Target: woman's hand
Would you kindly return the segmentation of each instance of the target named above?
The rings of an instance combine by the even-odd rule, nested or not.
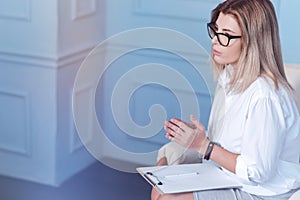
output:
[[[174,118],[169,121],[165,122],[164,128],[166,132],[166,137],[184,147],[195,150],[203,154],[205,154],[205,152],[208,146],[209,142],[209,141],[206,136],[206,133],[205,128],[192,114],[190,117],[191,123],[188,123],[183,121],[179,119]]]
[[[155,187],[153,187],[151,193],[151,200],[158,200],[161,196],[161,195],[157,190]]]

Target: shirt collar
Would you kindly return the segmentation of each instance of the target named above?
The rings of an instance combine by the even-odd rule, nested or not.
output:
[[[234,69],[233,69],[232,65],[227,65],[224,69],[222,73],[221,73],[219,77],[218,82],[222,88],[226,91],[228,91],[229,87],[229,83],[231,79]]]

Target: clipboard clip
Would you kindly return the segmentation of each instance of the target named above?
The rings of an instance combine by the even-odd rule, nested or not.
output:
[[[155,175],[151,172],[146,172],[145,177],[146,175],[146,177],[154,186],[157,185],[163,185],[163,184],[156,175]],[[147,176],[151,176],[154,177],[157,181],[157,183],[156,183],[149,177]]]

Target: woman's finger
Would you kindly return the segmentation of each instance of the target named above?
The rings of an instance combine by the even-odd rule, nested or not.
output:
[[[176,118],[172,118],[169,122],[173,124],[175,126],[176,126],[182,130],[182,132],[184,132],[191,128],[188,124],[188,123],[183,121]]]
[[[172,131],[177,135],[179,134],[180,135],[185,131],[177,124],[171,121],[166,121],[165,124],[167,130],[165,131]]]
[[[176,132],[171,129],[167,129],[166,134],[168,137],[175,137],[177,135]]]

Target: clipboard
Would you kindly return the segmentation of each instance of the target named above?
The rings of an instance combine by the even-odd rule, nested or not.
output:
[[[186,192],[192,192],[197,191],[218,189],[235,188],[241,188],[242,185],[219,168],[214,165],[206,163],[198,163],[196,164],[185,164],[165,166],[144,167],[140,167],[136,169],[144,179],[154,187],[156,187],[161,194],[181,193]]]

